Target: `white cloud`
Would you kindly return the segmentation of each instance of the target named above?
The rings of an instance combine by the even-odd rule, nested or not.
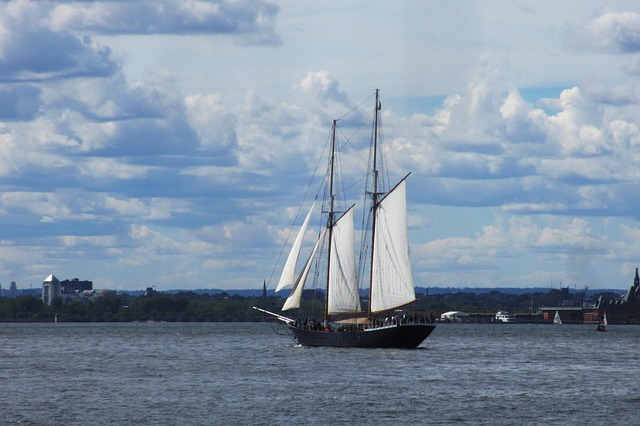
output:
[[[306,93],[312,94],[325,101],[337,102],[346,105],[349,103],[346,93],[342,91],[338,88],[338,82],[325,70],[314,72],[309,72],[306,77],[295,86]]]
[[[73,211],[66,205],[59,198],[56,194],[47,193],[25,192],[5,192],[0,197],[0,201],[4,210],[21,213],[33,214],[42,218],[51,218],[64,219],[69,218],[74,215]]]
[[[99,180],[106,179],[122,180],[145,179],[154,168],[148,166],[124,163],[118,159],[112,158],[86,158],[77,165],[78,172],[83,178]]]
[[[192,126],[195,130],[199,138],[201,146],[218,157],[225,158],[229,161],[233,161],[234,153],[237,146],[237,128],[238,124],[234,112],[229,110],[229,108],[219,94],[210,94],[206,95],[195,95],[186,97],[185,102],[187,109],[187,116]]]
[[[275,3],[263,0],[255,1],[231,1],[164,0],[149,2],[116,2],[72,3],[57,5],[50,13],[51,28],[55,31],[70,29],[74,31],[113,34],[147,34],[230,34],[240,36],[253,42],[270,43],[278,43],[279,39],[275,32],[275,18],[279,9]]]
[[[34,81],[64,78],[73,78],[81,76],[105,76],[113,74],[117,69],[117,64],[113,59],[109,48],[98,44],[87,37],[82,38],[64,30],[56,31],[49,28],[46,23],[46,17],[50,4],[46,3],[24,1],[3,3],[0,7],[0,66],[0,81]]]
[[[613,12],[615,11],[607,11],[586,23],[578,30],[572,34],[572,42],[577,46],[607,52],[614,52],[631,53],[640,51],[640,13],[629,11]]]
[[[66,235],[60,237],[63,245],[67,247],[84,246],[92,246],[107,247],[115,245],[117,242],[115,236],[86,236]]]

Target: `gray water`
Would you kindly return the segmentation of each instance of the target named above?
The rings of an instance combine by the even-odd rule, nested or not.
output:
[[[597,333],[592,325],[441,324],[418,350],[314,348],[297,347],[289,337],[276,334],[268,323],[131,323],[127,324],[0,324],[0,424],[67,425],[71,424],[238,425],[260,424],[353,425],[414,424],[450,425],[603,424],[636,425],[640,423],[640,326],[609,326],[608,333]]]

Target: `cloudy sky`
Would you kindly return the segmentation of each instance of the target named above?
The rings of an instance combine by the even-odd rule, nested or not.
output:
[[[413,172],[408,184],[411,250],[417,286],[628,288],[640,259],[640,6],[637,1],[329,1],[315,2],[254,0],[220,1],[167,0],[142,2],[14,1],[0,3],[0,283],[5,290],[13,279],[19,288],[38,287],[47,275],[94,280],[95,288],[138,289],[153,285],[159,290],[182,288],[260,288],[264,279],[275,287],[274,268],[332,122],[380,88],[392,176]]]

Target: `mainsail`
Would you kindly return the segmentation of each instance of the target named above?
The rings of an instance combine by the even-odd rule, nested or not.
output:
[[[356,268],[355,245],[353,219],[353,208],[351,208],[333,225],[332,236],[332,244],[329,271],[328,314],[336,314],[356,312],[361,312],[359,293],[359,287],[357,279]]]
[[[375,231],[373,253],[371,292],[371,313],[387,310],[407,304],[415,300],[415,295],[409,254],[408,233],[406,209],[406,185],[404,179],[380,201],[377,211],[377,223]]]
[[[298,233],[290,252],[275,291],[277,292],[285,288],[289,288],[294,284],[295,276],[295,271],[305,233],[313,211],[315,206],[315,201],[311,207],[301,228]]]

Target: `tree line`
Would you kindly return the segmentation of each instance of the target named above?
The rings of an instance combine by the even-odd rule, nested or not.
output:
[[[50,305],[43,303],[41,299],[33,296],[22,296],[14,298],[0,297],[0,321],[53,321],[57,318],[58,322],[165,321],[257,321],[265,319],[263,315],[251,307],[258,304],[264,309],[278,311],[283,303],[283,299],[274,297],[260,298],[221,294],[213,296],[206,294],[187,293],[166,294],[160,293],[152,297],[138,297],[126,295],[107,295],[93,298],[87,301],[79,301],[73,300],[63,304],[63,298],[55,298]]]
[[[87,301],[70,301],[64,304],[62,298],[55,298],[51,305],[44,304],[41,299],[33,296],[22,296],[14,298],[0,297],[0,321],[53,321],[57,318],[59,322],[162,321],[261,321],[272,319],[263,313],[254,310],[253,305],[274,312],[279,312],[284,302],[283,298],[273,296],[265,297],[251,297],[221,293],[215,295],[182,292],[174,294],[158,293],[152,297],[137,297],[124,294],[112,294],[93,298]],[[473,313],[494,313],[498,310],[509,310],[515,313],[534,313],[539,306],[578,306],[589,299],[582,293],[569,294],[553,289],[546,293],[507,294],[494,291],[487,293],[460,292],[427,296],[419,299],[410,308],[439,316],[443,312],[457,310]],[[323,309],[323,292],[309,292],[304,299],[302,309],[304,317],[321,318]],[[615,297],[613,293],[603,293],[606,300]]]

